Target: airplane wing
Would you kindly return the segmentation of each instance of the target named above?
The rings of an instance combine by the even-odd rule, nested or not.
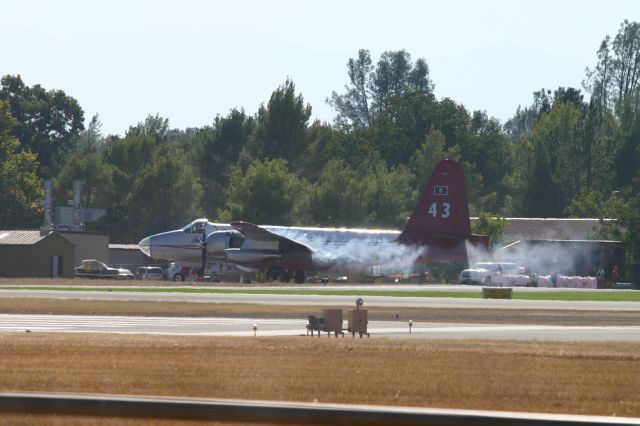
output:
[[[236,221],[229,224],[232,226],[245,236],[246,238],[259,241],[278,241],[281,252],[303,252],[310,253],[313,251],[308,246],[291,239],[278,235],[252,223],[240,221]]]

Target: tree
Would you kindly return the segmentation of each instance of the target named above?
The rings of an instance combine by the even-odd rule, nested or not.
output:
[[[566,207],[572,198],[585,185],[585,164],[582,150],[583,130],[582,113],[571,104],[555,103],[551,112],[542,116],[531,132],[524,136],[518,152],[521,157],[517,172],[522,179],[522,185],[513,188],[520,198],[522,213],[529,214],[535,217],[561,217]]]
[[[156,143],[153,136],[135,131],[129,133],[123,138],[115,136],[107,140],[105,156],[108,163],[116,167],[122,176],[126,178],[123,183],[125,187],[115,189],[119,191],[122,190],[126,191],[130,190],[131,186],[145,166],[151,161],[153,153],[156,148]]]
[[[591,94],[597,110],[601,115],[610,110],[612,102],[612,89],[613,59],[609,48],[610,42],[610,36],[606,36],[601,43],[597,53],[598,62],[594,69],[586,69],[586,76],[582,83],[584,89]]]
[[[155,151],[151,162],[143,169],[131,195],[129,206],[130,212],[129,216],[131,228],[126,238],[139,238],[163,230],[174,229],[183,225],[200,214],[198,207],[201,195],[201,187],[193,170],[189,165],[183,152],[175,147],[165,145],[160,147]]]
[[[328,124],[315,121],[307,130],[307,137],[308,143],[306,151],[302,155],[301,164],[302,162],[301,173],[302,177],[309,180],[316,181],[319,177],[324,167],[331,159],[340,158],[344,159],[348,157],[344,150],[347,146],[341,143],[342,137],[341,133]],[[354,144],[348,147],[354,150]]]
[[[352,86],[345,86],[346,92],[344,95],[339,95],[334,91],[330,100],[326,100],[338,113],[336,119],[336,123],[339,128],[362,128],[371,126],[373,119],[370,109],[369,81],[373,66],[369,51],[365,49],[360,49],[358,55],[357,59],[350,58],[348,62],[348,75]]]
[[[435,168],[438,162],[444,159],[460,160],[459,146],[452,147],[445,151],[445,138],[443,133],[433,128],[426,137],[420,148],[415,151],[410,162],[410,170],[415,177],[414,188],[416,191],[420,190]]]
[[[167,118],[163,118],[158,114],[154,115],[148,115],[143,122],[139,122],[136,126],[130,126],[127,132],[128,135],[147,135],[152,137],[156,145],[158,145],[162,142],[167,140],[169,133],[169,121]]]
[[[19,141],[10,135],[12,128],[15,124],[15,120],[9,113],[9,107],[6,102],[0,100],[0,207],[0,229],[36,227],[41,211],[39,201],[43,195],[41,182],[36,173],[38,164],[36,155],[28,151],[21,150]]]
[[[429,77],[429,69],[425,60],[421,58],[412,64],[410,54],[403,50],[384,52],[374,68],[369,51],[361,48],[358,53],[358,58],[348,60],[348,74],[351,85],[345,86],[346,92],[342,95],[332,91],[331,99],[326,101],[338,112],[335,122],[340,129],[350,130],[369,127],[373,126],[375,121],[390,105],[392,99],[407,93],[415,93],[423,95],[432,95],[434,86]]]
[[[333,159],[327,163],[318,181],[313,184],[304,200],[305,210],[313,223],[319,226],[364,226],[397,227],[405,223],[412,199],[411,182],[413,177],[407,168],[400,167],[389,170],[377,153],[371,153],[355,170],[342,160]]]
[[[372,139],[374,146],[389,167],[406,164],[415,150],[424,140],[427,133],[437,122],[439,105],[432,94],[424,94],[411,92],[389,98],[386,110],[381,111],[372,128],[373,132]]]
[[[582,188],[578,194],[574,197],[566,208],[566,212],[570,217],[579,218],[599,218],[603,213],[604,205],[605,201],[603,195],[598,191]]]
[[[285,83],[273,92],[266,107],[262,105],[259,109],[255,129],[248,142],[248,153],[252,159],[266,158],[270,159],[283,158],[295,171],[299,166],[300,157],[306,148],[306,131],[311,112],[311,105],[305,104],[302,95],[296,95],[294,83],[288,78]]]
[[[226,117],[217,116],[214,121],[213,126],[196,130],[192,137],[192,147],[191,152],[194,157],[194,162],[198,164],[203,186],[203,206],[206,212],[214,213],[225,205],[224,190],[228,184],[230,171],[233,165],[237,162],[243,147],[255,128],[255,122],[253,118],[247,116],[243,110],[232,109]]]
[[[25,86],[20,76],[5,75],[0,81],[0,98],[9,104],[9,112],[15,118],[16,123],[9,134],[19,140],[23,151],[30,151],[38,155],[40,176],[45,177],[55,176],[62,160],[71,147],[74,139],[84,127],[84,114],[77,101],[60,90],[51,90],[47,91],[38,84],[31,87]]]
[[[294,174],[288,171],[287,161],[281,158],[276,159],[254,160],[244,173],[239,165],[234,166],[231,172],[229,184],[225,192],[226,205],[225,209],[219,212],[219,219],[223,221],[243,220],[259,224],[267,224],[290,225],[296,221],[293,212],[294,207],[299,200],[302,183]]]
[[[533,125],[539,120],[542,114],[550,112],[553,101],[550,90],[549,90],[543,88],[538,91],[533,92],[533,101],[532,105],[523,109],[518,105],[515,116],[506,121],[504,127],[505,131],[515,140],[533,129]]]
[[[71,189],[73,180],[81,180],[83,185],[82,198],[83,205],[87,206],[106,207],[113,192],[112,171],[110,167],[104,163],[100,154],[96,153],[88,153],[79,152],[71,154],[68,158],[65,164],[56,178],[56,188],[62,189],[66,188]]]
[[[619,103],[631,93],[635,90],[640,79],[640,23],[636,22],[630,22],[625,19],[621,25],[618,33],[614,39],[611,45],[615,57],[613,64],[614,69],[613,78],[617,94],[617,102]]]
[[[87,206],[104,207],[108,206],[113,192],[112,167],[105,163],[104,153],[105,141],[101,134],[101,123],[97,114],[92,117],[86,130],[82,131],[73,141],[73,151],[66,156],[64,164],[55,179],[58,199],[62,202],[71,198],[72,180],[81,180],[83,184],[82,199],[83,205]]]
[[[474,234],[487,235],[489,236],[489,248],[491,248],[501,241],[504,230],[506,226],[506,219],[503,217],[497,217],[489,212],[481,212],[472,227],[472,231]]]
[[[618,33],[613,40],[607,35],[601,44],[597,52],[598,63],[594,69],[587,68],[586,72],[587,76],[583,82],[583,86],[597,101],[600,111],[604,112],[613,110],[618,105],[630,94],[634,92],[640,81],[640,23],[624,20],[619,29]]]

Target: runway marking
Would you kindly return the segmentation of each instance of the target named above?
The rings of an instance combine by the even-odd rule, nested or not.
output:
[[[142,334],[204,336],[254,336],[253,323],[258,326],[257,334],[263,336],[306,335],[306,319],[277,319],[198,317],[160,317],[114,316],[46,315],[0,314],[0,332],[10,333],[30,331],[35,332],[52,332]],[[502,337],[517,338],[543,339],[561,335],[565,339],[579,336],[583,339],[598,340],[619,336],[624,340],[640,340],[640,326],[571,326],[549,325],[504,325],[439,323],[414,323],[411,335],[469,338],[498,338]],[[384,336],[392,334],[396,337],[409,337],[409,325],[392,321],[370,321],[368,332]]]

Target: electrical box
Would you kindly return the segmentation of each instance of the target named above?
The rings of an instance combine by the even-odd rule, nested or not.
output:
[[[361,338],[363,334],[369,335],[367,328],[368,323],[367,314],[367,310],[361,309],[356,309],[348,311],[348,330],[354,337],[356,333],[359,333]]]
[[[323,309],[324,325],[324,331],[329,333],[334,332],[337,337],[337,333],[343,334],[342,330],[343,320],[343,316],[342,309]]]

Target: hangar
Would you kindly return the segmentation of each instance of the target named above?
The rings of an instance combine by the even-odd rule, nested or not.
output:
[[[0,230],[0,277],[18,277],[73,278],[74,272],[75,244],[57,232],[42,232],[38,230]]]

